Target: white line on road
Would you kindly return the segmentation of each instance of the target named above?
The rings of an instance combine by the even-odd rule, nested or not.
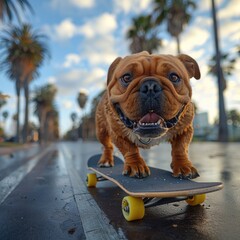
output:
[[[25,164],[21,166],[14,171],[9,175],[0,181],[0,203],[1,205],[4,201],[9,195],[19,184],[28,173],[35,167],[38,162],[50,149],[51,148],[47,148],[38,155],[30,160]]]
[[[82,223],[85,235],[87,240],[109,240],[126,239],[122,232],[119,236],[115,230],[111,224],[110,225],[108,219],[104,212],[100,209],[95,201],[91,196],[85,184],[80,177],[79,174],[73,166],[72,161],[70,154],[65,146],[62,150],[60,155],[61,161],[65,161],[65,165],[67,168],[71,183],[72,184],[73,192],[77,205]]]

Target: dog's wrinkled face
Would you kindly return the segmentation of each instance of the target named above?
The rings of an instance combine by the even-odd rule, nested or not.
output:
[[[194,59],[186,55],[180,55],[176,57],[169,55],[150,55],[146,51],[123,58],[117,58],[112,64],[109,69],[108,76],[108,96],[115,109],[125,126],[132,129],[135,133],[141,137],[157,138],[163,135],[170,129],[175,126],[186,104],[190,101],[192,93],[189,80],[191,77],[200,78],[200,74],[198,66]]]

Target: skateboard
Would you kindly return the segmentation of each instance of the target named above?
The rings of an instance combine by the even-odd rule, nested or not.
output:
[[[169,203],[181,201],[185,200],[189,205],[194,206],[203,203],[206,197],[206,193],[217,191],[223,188],[223,184],[220,182],[198,182],[188,179],[182,179],[173,177],[170,171],[150,167],[151,175],[145,178],[138,179],[122,175],[123,167],[123,161],[114,155],[114,167],[99,167],[98,165],[101,155],[99,154],[91,157],[88,161],[88,168],[92,173],[87,174],[87,187],[96,187],[97,182],[105,180],[108,180],[114,183],[122,189],[128,196],[124,197],[122,201],[122,211],[124,218],[128,221],[139,220],[143,218],[145,213],[145,208],[156,206]]]

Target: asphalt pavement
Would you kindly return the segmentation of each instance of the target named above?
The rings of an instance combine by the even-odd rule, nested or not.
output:
[[[88,189],[85,182],[88,171],[86,165],[88,158],[92,155],[101,152],[101,146],[96,142],[62,142],[43,147],[33,146],[23,150],[19,150],[12,154],[8,153],[0,156],[0,239],[8,240],[37,239],[143,239],[215,239],[219,240],[230,239],[239,239],[240,233],[239,223],[240,219],[240,191],[239,187],[240,179],[240,156],[239,151],[240,143],[192,143],[190,147],[190,157],[200,174],[198,181],[221,181],[225,184],[223,190],[208,194],[206,200],[201,206],[191,207],[184,202],[173,203],[146,209],[146,213],[143,220],[131,222],[127,222],[121,214],[121,199],[126,195],[119,187],[108,181],[98,183],[97,187]],[[169,144],[164,143],[149,150],[142,151],[142,155],[150,166],[170,170],[171,148]],[[116,155],[121,156],[119,152],[115,150]]]

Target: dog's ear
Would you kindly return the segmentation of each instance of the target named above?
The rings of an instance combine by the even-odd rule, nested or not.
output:
[[[120,62],[122,58],[120,57],[119,57],[115,59],[110,66],[108,70],[107,79],[107,85],[109,84],[112,78],[112,75],[119,62]]]
[[[190,78],[194,77],[196,79],[200,79],[201,76],[199,67],[197,63],[193,58],[189,56],[184,54],[181,54],[176,57],[185,65],[185,66],[188,72]]]

